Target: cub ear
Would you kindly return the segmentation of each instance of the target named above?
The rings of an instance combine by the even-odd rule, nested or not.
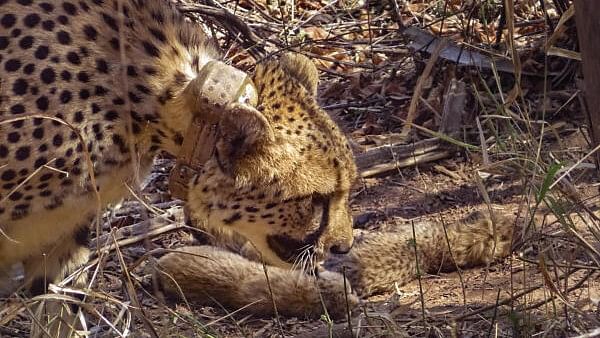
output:
[[[267,120],[262,113],[252,106],[240,103],[233,103],[228,106],[223,114],[219,124],[220,132],[219,139],[216,146],[219,161],[224,170],[229,174],[234,174],[238,160],[250,152],[254,150],[261,144],[271,142],[275,139],[273,131]]]
[[[296,79],[314,96],[316,96],[319,78],[318,72],[316,67],[312,61],[304,55],[296,53],[286,53],[280,58],[279,63],[288,73],[290,75]]]

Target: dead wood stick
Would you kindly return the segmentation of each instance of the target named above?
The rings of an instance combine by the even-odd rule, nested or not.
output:
[[[598,59],[600,37],[597,33],[600,28],[600,24],[593,13],[597,13],[600,8],[598,1],[588,0],[574,2],[579,45],[581,49],[582,65],[584,80],[584,101],[590,123],[590,129],[594,146],[600,145],[600,98],[597,94],[600,89],[600,77],[596,75],[600,72],[600,62]],[[600,152],[596,152],[595,156],[596,162],[596,166],[600,169]]]
[[[111,251],[115,249],[117,245],[120,247],[130,245],[145,239],[154,237],[164,233],[180,229],[186,227],[182,221],[183,217],[183,211],[181,207],[167,211],[166,216],[152,218],[146,221],[141,222],[115,230],[114,233],[107,233],[93,239],[91,243],[91,248],[100,248],[100,251]],[[175,221],[168,220],[167,217],[173,217]],[[92,254],[97,254],[99,250],[94,250]],[[113,241],[113,238],[117,239],[116,246]]]
[[[419,77],[416,84],[411,101],[406,119],[406,122],[400,134],[406,139],[412,129],[412,124],[415,118],[419,100],[425,84],[430,75],[433,68],[446,44],[446,40],[442,40],[436,47],[430,57],[423,72]]]
[[[460,135],[461,129],[465,122],[465,111],[467,95],[466,90],[466,84],[459,80],[452,78],[444,96],[444,104],[442,114],[442,118],[439,131],[449,137],[456,138]]]
[[[441,159],[450,156],[452,152],[450,147],[438,138],[432,138],[409,144],[404,144],[398,143],[386,145],[370,149],[365,152],[356,155],[356,161],[362,177],[366,177],[371,176],[403,167],[411,166]],[[451,83],[445,94],[445,100],[440,129],[440,133],[447,135],[451,138],[459,137],[461,128],[465,120],[466,87],[463,82],[452,79]],[[411,123],[406,121],[405,127]],[[401,138],[407,136],[401,133]]]
[[[100,252],[109,252],[114,250],[118,247],[122,247],[131,245],[146,239],[152,238],[165,233],[181,229],[185,227],[183,223],[177,222],[167,224],[160,227],[157,227],[137,236],[129,237],[119,240],[114,244],[106,245],[100,249]],[[91,258],[95,258],[98,254],[98,250],[94,250],[91,255]],[[139,227],[144,226],[141,222],[135,225]]]
[[[372,148],[355,156],[357,165],[361,170],[369,167],[370,166],[389,162],[395,160],[393,159],[405,158],[423,154],[441,149],[442,147],[439,139],[435,138],[431,138],[409,144],[404,144],[396,143],[384,145]]]
[[[381,146],[367,150],[367,151],[356,155],[356,162],[360,172],[361,177],[368,177],[372,176],[400,168],[417,165],[449,157],[453,151],[440,140],[436,138],[431,138],[410,144],[393,144]]]
[[[448,150],[442,150],[440,151],[435,151],[402,159],[399,159],[393,162],[380,164],[371,166],[367,169],[360,171],[360,176],[364,178],[395,170],[406,167],[414,166],[450,157],[452,152]]]

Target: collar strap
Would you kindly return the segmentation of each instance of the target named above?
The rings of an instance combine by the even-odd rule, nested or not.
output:
[[[257,92],[248,74],[220,61],[209,61],[200,71],[197,77],[190,85],[196,86],[194,93],[198,96],[194,101],[198,105],[197,109],[200,113],[195,116],[184,137],[181,149],[169,178],[169,187],[172,197],[187,201],[188,185],[199,173],[207,161],[213,156],[219,135],[219,117],[223,114],[232,113],[226,108],[232,103],[238,102],[256,106],[257,102]]]

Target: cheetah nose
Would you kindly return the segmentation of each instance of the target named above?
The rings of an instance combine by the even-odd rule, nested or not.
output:
[[[333,254],[346,254],[350,251],[352,247],[352,243],[348,244],[338,244],[331,246],[329,251]]]

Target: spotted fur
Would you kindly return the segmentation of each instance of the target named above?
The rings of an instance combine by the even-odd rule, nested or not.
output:
[[[327,269],[321,271],[317,277],[275,267],[268,267],[266,273],[252,249],[244,246],[231,246],[231,242],[213,241],[216,245],[228,244],[226,248],[236,250],[238,254],[207,246],[181,248],[160,258],[155,278],[162,289],[170,295],[203,304],[224,306],[232,311],[237,310],[259,316],[274,316],[274,303],[280,315],[316,318],[325,313],[342,320],[358,303],[358,298],[388,292],[393,292],[396,288],[415,279],[418,274],[445,272],[482,265],[489,264],[510,254],[513,235],[514,217],[496,213],[494,220],[483,213],[475,213],[460,222],[446,224],[426,222],[414,224],[414,233],[410,225],[393,232],[379,232],[367,233],[357,239],[354,247],[347,255],[332,255],[322,265]]]
[[[57,281],[87,261],[87,228],[102,208],[127,196],[129,186],[135,185],[148,171],[152,158],[161,150],[177,156],[187,127],[194,117],[211,112],[199,111],[193,85],[199,70],[209,61],[221,58],[218,51],[198,26],[183,17],[169,1],[157,0],[0,0],[0,177],[0,272],[19,262],[24,262],[27,282],[35,293],[44,292],[47,282]],[[232,108],[232,113],[238,114],[222,127],[216,155],[192,184],[188,208],[195,224],[232,229],[251,239],[269,263],[290,266],[301,246],[309,246],[317,257],[330,250],[344,252],[352,245],[351,226],[347,203],[349,189],[356,174],[351,154],[342,134],[316,103],[317,71],[309,60],[301,56],[287,55],[259,66],[253,78],[258,90],[261,116],[244,115]]]

